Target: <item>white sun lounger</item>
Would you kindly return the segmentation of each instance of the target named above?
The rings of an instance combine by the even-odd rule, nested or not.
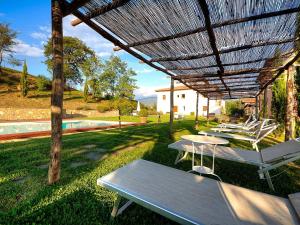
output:
[[[253,123],[257,122],[257,120],[255,116],[254,115],[250,115],[247,120],[243,123],[237,124],[233,124],[223,123],[218,125],[218,127],[222,128],[226,128],[241,129],[249,129],[247,128],[253,124]]]
[[[212,131],[219,132],[237,133],[245,133],[250,135],[254,135],[255,133],[259,132],[260,127],[259,125],[263,122],[259,121],[254,122],[251,126],[247,126],[247,128],[227,128],[217,127],[211,128]]]
[[[257,144],[264,138],[274,131],[278,126],[277,124],[273,124],[265,126],[265,122],[262,122],[259,126],[259,128],[255,135],[251,136],[236,134],[230,133],[226,133],[210,131],[201,131],[197,134],[208,136],[220,137],[224,138],[240,140],[249,141],[252,145],[253,148],[257,150],[255,151],[259,151]]]
[[[287,164],[290,162],[300,159],[300,142],[296,140],[293,140],[275,145],[262,150],[259,152],[248,150],[243,150],[229,147],[221,146],[216,146],[215,157],[227,160],[254,165],[259,167],[258,172],[261,178],[267,177],[266,178],[269,186],[273,191],[274,189],[271,178],[269,174],[269,171],[279,167]],[[178,150],[178,154],[174,164],[176,164],[186,158],[187,154],[193,152],[192,147],[192,143],[185,140],[181,140],[171,144],[167,148]],[[203,155],[210,156],[212,157],[213,153],[213,148],[209,145],[203,145]],[[200,144],[195,144],[196,149],[196,153],[200,154]]]
[[[112,217],[119,215],[133,202],[181,224],[204,224],[241,225],[252,225],[256,224],[265,225],[269,224],[276,225],[299,225],[299,221],[295,210],[292,203],[287,199],[251,190],[232,185],[165,166],[144,160],[137,160],[97,180],[97,184],[117,193],[118,197],[112,211]],[[119,208],[120,201],[121,197],[129,200],[129,202]],[[297,201],[299,196],[293,194],[293,199]]]

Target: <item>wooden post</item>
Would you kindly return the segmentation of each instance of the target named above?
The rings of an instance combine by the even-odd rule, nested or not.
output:
[[[199,103],[199,94],[197,91],[196,96],[196,108],[195,123],[195,127],[198,128],[198,122],[199,124],[198,117],[198,109],[199,105],[198,107]]]
[[[266,105],[267,113],[266,111],[267,118],[271,118],[272,116],[272,87],[270,84],[267,89],[267,107]]]
[[[268,87],[266,87],[264,91],[263,104],[263,118],[266,118],[267,110],[267,97]]]
[[[285,129],[285,141],[291,140],[291,139],[295,138],[295,114],[294,110],[295,100],[295,95],[294,91],[295,87],[294,81],[295,73],[296,71],[294,66],[290,66],[287,70],[286,92],[287,97],[286,106]]]
[[[207,124],[209,121],[209,98],[207,96]]]
[[[60,154],[62,146],[62,128],[63,106],[64,77],[63,72],[63,26],[62,21],[63,15],[62,4],[60,0],[51,0],[52,18],[52,31],[53,65],[53,78],[52,83],[51,106],[51,137],[52,141],[51,146],[50,163],[48,173],[48,183],[52,184],[56,182],[60,179]]]
[[[258,96],[256,96],[255,99],[255,116],[257,120],[258,118]]]
[[[170,122],[170,126],[169,135],[171,139],[173,135],[173,127],[174,111],[174,80],[171,76],[170,94],[170,120],[169,124]]]

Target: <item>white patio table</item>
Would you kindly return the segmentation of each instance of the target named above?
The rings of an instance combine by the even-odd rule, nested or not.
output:
[[[215,155],[216,146],[219,145],[224,145],[229,143],[229,141],[225,139],[217,137],[208,136],[194,135],[184,135],[180,138],[184,140],[191,141],[192,143],[193,154],[192,157],[192,169],[190,172],[194,171],[199,173],[200,175],[203,174],[208,174],[213,175],[217,177],[221,180],[221,179],[218,175],[214,173]],[[208,144],[213,146],[213,157],[212,168],[207,167],[203,165],[203,145]],[[201,153],[200,151],[201,158],[201,162],[200,166],[196,165],[195,164],[194,156],[196,151],[195,147],[195,143],[200,144],[201,146]]]

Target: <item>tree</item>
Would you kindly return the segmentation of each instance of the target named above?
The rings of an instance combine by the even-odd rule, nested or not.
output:
[[[51,81],[46,77],[42,75],[39,75],[36,79],[36,83],[38,91],[44,91],[50,89],[51,85]]]
[[[20,62],[12,56],[14,52],[12,47],[16,45],[15,37],[16,39],[17,33],[10,28],[8,24],[0,23],[0,73],[2,72],[1,70],[1,66],[4,60],[4,58],[7,58],[7,62],[10,64],[15,65],[20,65]]]
[[[121,127],[121,116],[124,115],[129,115],[136,107],[136,102],[128,99],[129,98],[115,98],[113,102],[113,109],[118,110],[119,118],[118,116],[119,123],[119,127]]]
[[[135,81],[134,77],[136,74],[132,69],[128,69],[127,64],[120,59],[119,57],[115,56],[111,56],[109,60],[105,62],[105,66],[104,67],[102,75],[101,73],[100,81],[104,91],[104,95],[108,98],[124,98],[133,99],[134,95],[133,92],[135,88],[136,90],[136,79]]]
[[[93,94],[92,96],[94,99],[97,92],[97,89],[99,89],[99,82],[96,81],[99,79],[100,72],[103,66],[99,58],[95,56],[95,54],[85,60],[81,65],[81,69],[85,77],[84,92],[84,99],[86,102],[88,97],[89,91],[89,89],[91,89]]]
[[[274,82],[272,86],[272,97],[273,95],[272,102],[272,113],[277,122],[284,123],[286,112],[286,74],[284,73],[279,76]],[[282,66],[283,62],[279,49],[276,49],[272,66],[277,67]]]
[[[20,81],[21,93],[23,97],[26,97],[28,93],[29,88],[28,85],[28,78],[27,65],[25,60],[23,66],[23,71],[21,75]]]
[[[95,57],[95,52],[90,48],[83,42],[77,38],[65,36],[63,39],[63,46],[64,62],[63,66],[64,76],[65,80],[63,81],[70,86],[80,84],[83,82],[82,75],[81,67],[84,62],[91,57]],[[44,54],[46,58],[45,64],[47,65],[49,71],[52,71],[53,66],[52,57],[53,59],[52,50],[52,41],[50,38],[47,43],[44,47]]]

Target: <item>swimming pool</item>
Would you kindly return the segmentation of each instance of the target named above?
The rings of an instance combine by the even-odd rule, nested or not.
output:
[[[51,125],[50,121],[47,121],[43,122],[22,122],[4,123],[0,123],[0,135],[16,134],[25,133],[37,132],[50,131],[51,129]],[[80,132],[80,129],[89,128],[105,127],[109,126],[118,125],[118,122],[114,121],[106,121],[86,120],[66,120],[68,121],[63,121],[63,122],[62,126],[63,130],[78,129]],[[127,124],[126,122],[122,122],[122,125]]]

